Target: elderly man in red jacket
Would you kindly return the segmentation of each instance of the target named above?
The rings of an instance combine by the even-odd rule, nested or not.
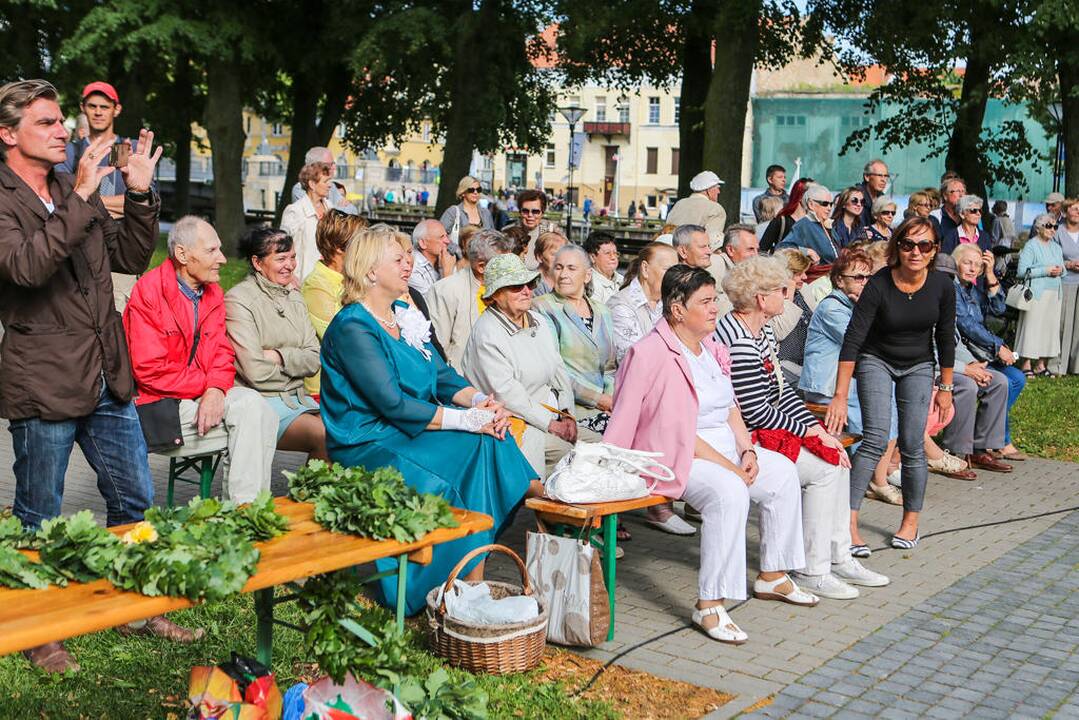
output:
[[[276,447],[278,422],[275,412],[257,391],[234,385],[234,351],[227,336],[220,268],[226,262],[217,233],[208,223],[191,215],[178,219],[168,237],[169,259],[143,276],[136,284],[123,316],[137,392],[136,401],[145,433],[194,452],[228,444],[225,462],[225,496],[237,502],[250,502],[261,490],[269,490],[271,467]]]

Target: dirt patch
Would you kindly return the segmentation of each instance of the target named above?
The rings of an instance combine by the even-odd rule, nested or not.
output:
[[[584,695],[589,698],[610,702],[625,718],[635,720],[688,720],[702,717],[733,699],[733,695],[683,682],[661,678],[644,672],[632,670],[612,664]],[[541,667],[537,672],[537,679],[562,681],[568,688],[576,690],[586,685],[603,663],[567,651],[548,649]]]

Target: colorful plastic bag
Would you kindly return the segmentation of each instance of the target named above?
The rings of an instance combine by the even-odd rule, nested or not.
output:
[[[197,666],[192,669],[189,681],[189,701],[192,705],[188,720],[280,720],[282,713],[282,697],[271,672],[257,661],[233,653],[231,660],[217,667],[207,666]]]
[[[350,673],[342,685],[336,685],[330,677],[325,677],[312,684],[304,693],[304,720],[412,720],[412,715],[391,693],[354,678]]]

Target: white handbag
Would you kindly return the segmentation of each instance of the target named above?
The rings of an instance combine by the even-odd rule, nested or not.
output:
[[[656,460],[662,453],[627,449],[606,443],[578,442],[568,454],[560,460],[544,484],[546,497],[567,503],[586,503],[609,502],[640,498],[651,494],[658,482],[669,482],[675,479],[674,471]]]

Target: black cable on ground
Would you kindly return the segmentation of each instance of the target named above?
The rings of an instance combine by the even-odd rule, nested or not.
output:
[[[585,686],[573,693],[574,698],[588,691],[605,671],[619,659],[647,645],[685,630],[694,628],[693,624],[686,624],[679,627],[669,630],[624,649],[607,661],[598,669]],[[996,521],[952,528],[932,532],[921,536],[921,540],[956,532],[990,527],[1032,520],[1079,510],[1079,505],[1066,508],[1027,516],[1022,516]],[[726,612],[732,613],[749,602],[750,597],[731,606]],[[897,549],[889,546],[871,549],[874,552]]]

